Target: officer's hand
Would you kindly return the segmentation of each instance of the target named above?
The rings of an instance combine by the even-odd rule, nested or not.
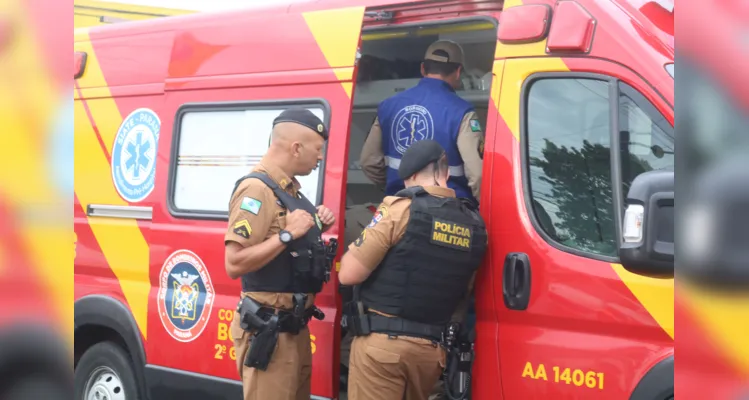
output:
[[[309,212],[301,209],[298,209],[286,215],[286,230],[290,232],[295,240],[306,234],[315,223],[314,218]]]
[[[335,223],[335,216],[331,210],[323,205],[317,206],[317,213],[319,218],[321,222],[326,228],[329,227]]]

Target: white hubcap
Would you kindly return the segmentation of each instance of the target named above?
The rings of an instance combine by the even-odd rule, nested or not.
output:
[[[100,366],[91,373],[86,383],[85,396],[84,400],[125,400],[126,398],[122,383],[118,376],[111,368],[104,366]]]

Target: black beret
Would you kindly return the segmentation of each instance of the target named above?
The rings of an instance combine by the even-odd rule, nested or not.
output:
[[[402,179],[408,178],[425,168],[426,166],[439,160],[445,152],[443,148],[437,141],[427,139],[414,142],[405,152],[402,157],[398,171],[398,176]]]
[[[309,128],[321,135],[324,139],[328,140],[328,132],[322,121],[310,111],[307,109],[295,107],[285,110],[274,119],[273,126],[279,123],[286,122],[290,122],[299,124]]]

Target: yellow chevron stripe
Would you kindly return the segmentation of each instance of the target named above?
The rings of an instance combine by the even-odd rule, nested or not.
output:
[[[690,312],[709,336],[709,340],[721,350],[721,356],[727,360],[742,374],[745,379],[749,379],[749,327],[749,295],[745,293],[727,293],[713,291],[687,283],[680,279],[678,283],[679,287],[679,299],[689,308]]]
[[[519,122],[522,85],[530,74],[541,72],[565,72],[569,70],[561,58],[543,57],[545,58],[515,59],[506,60],[504,68],[504,74],[502,78],[501,99],[498,108],[501,116],[517,141],[519,141],[519,134],[520,126]]]
[[[65,337],[72,351],[73,335],[73,268],[72,257],[60,256],[69,254],[70,238],[70,209],[66,207],[66,202],[54,188],[47,164],[50,138],[50,125],[67,93],[59,93],[46,67],[46,63],[36,42],[33,20],[18,1],[0,2],[0,11],[14,31],[9,43],[1,49],[0,76],[7,78],[0,86],[0,124],[5,132],[0,152],[0,193],[12,208],[15,215],[29,217],[20,219],[18,229],[24,246],[11,252],[25,252],[34,269],[34,276],[40,280],[57,316],[56,326]]]
[[[352,81],[352,71],[347,71],[339,67],[353,67],[360,37],[365,7],[351,7],[331,10],[316,11],[303,13],[304,18],[317,43],[329,64],[340,81]],[[343,87],[349,98],[352,98],[352,82],[342,82]]]
[[[620,264],[610,264],[614,270],[627,287],[653,318],[670,337],[674,340],[674,279],[659,279],[642,276],[628,271]]]
[[[135,219],[124,219],[88,218],[89,225],[110,267],[119,281],[125,297],[143,336],[147,339],[148,295],[150,290],[149,275],[149,247]],[[93,203],[113,205],[128,205],[125,201],[118,195],[112,181],[110,165],[100,145],[85,109],[82,101],[75,101],[75,192],[83,206]],[[110,153],[117,130],[122,121],[122,117],[113,98],[90,100],[87,104],[108,151]],[[87,86],[105,88],[107,84],[91,44],[88,42],[76,43],[76,50],[85,50],[88,54],[88,63],[86,73],[81,81]]]

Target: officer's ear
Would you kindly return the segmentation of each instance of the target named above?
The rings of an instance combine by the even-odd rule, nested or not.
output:
[[[291,153],[293,157],[298,157],[301,155],[302,149],[303,146],[301,142],[297,141],[295,141],[291,143]]]
[[[422,76],[426,76],[425,68],[424,63],[423,61],[420,65],[420,69],[421,73]]]

